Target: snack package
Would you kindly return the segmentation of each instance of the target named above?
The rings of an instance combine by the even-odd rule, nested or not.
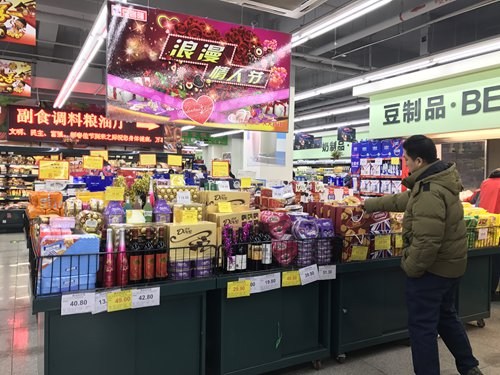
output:
[[[95,235],[101,236],[101,233],[104,227],[104,219],[102,214],[94,211],[84,210],[77,215],[76,220],[76,227],[86,233],[97,234]]]
[[[282,266],[286,266],[290,264],[294,261],[297,256],[298,251],[297,242],[293,240],[293,236],[289,234],[284,234],[281,238],[281,240],[272,240],[272,251],[274,259]]]
[[[280,240],[284,239],[285,233],[286,235],[292,226],[290,216],[286,213],[282,212],[262,211],[260,214],[260,220],[263,224],[263,228],[276,240]]]

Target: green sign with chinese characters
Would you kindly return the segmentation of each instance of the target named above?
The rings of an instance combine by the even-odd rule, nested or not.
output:
[[[500,127],[500,68],[490,70],[397,90],[374,95],[370,97],[370,124],[369,138],[374,139],[392,137],[409,136],[415,134],[432,134],[495,128]]]
[[[228,145],[228,136],[217,137],[215,138],[210,137],[210,133],[205,132],[185,131],[182,134],[182,144],[193,144],[196,142],[203,142],[210,145]]]

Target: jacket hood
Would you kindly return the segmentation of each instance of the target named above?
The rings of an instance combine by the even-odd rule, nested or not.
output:
[[[454,194],[457,195],[463,190],[463,186],[455,164],[453,163],[446,163],[440,160],[435,162],[415,172],[405,179],[404,179],[403,183],[407,188],[412,189],[417,182],[425,183],[430,182],[438,184],[449,190]]]

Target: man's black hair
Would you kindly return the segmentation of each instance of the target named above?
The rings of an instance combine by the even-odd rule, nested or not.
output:
[[[414,135],[403,142],[403,147],[409,157],[414,160],[419,157],[425,162],[429,164],[435,162],[437,159],[437,152],[436,147],[433,141],[429,138],[423,135]]]

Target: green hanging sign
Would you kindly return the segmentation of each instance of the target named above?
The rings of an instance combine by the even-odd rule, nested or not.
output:
[[[500,68],[467,75],[377,94],[370,97],[370,124],[369,138],[374,139],[407,136],[415,134],[433,134],[496,128],[500,128]]]
[[[228,145],[228,136],[217,137],[215,138],[210,137],[210,133],[205,132],[185,131],[182,134],[182,144],[193,144],[196,142],[203,142],[210,145]]]

